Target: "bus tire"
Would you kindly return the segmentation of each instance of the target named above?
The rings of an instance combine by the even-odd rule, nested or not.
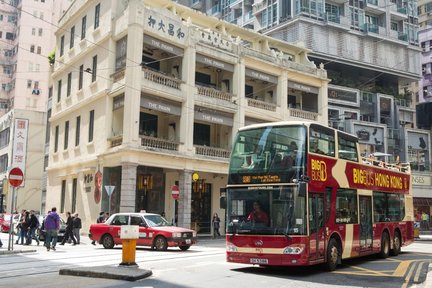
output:
[[[339,256],[340,254],[338,242],[333,238],[331,238],[328,244],[327,253],[327,257],[326,268],[328,271],[332,271],[336,270],[339,260]]]
[[[381,239],[381,247],[379,255],[380,258],[384,259],[388,257],[389,256],[390,246],[390,241],[388,232],[383,232]]]
[[[396,256],[400,254],[401,250],[401,237],[399,232],[397,231],[395,231],[394,234],[393,245],[393,249],[391,250],[391,254],[392,256]]]

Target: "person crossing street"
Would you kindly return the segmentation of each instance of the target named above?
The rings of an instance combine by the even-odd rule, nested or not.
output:
[[[73,233],[73,220],[71,216],[71,212],[67,212],[66,215],[67,215],[66,228],[65,234],[62,241],[60,245],[64,245],[66,241],[70,238],[73,242],[73,245],[76,245],[77,243]]]

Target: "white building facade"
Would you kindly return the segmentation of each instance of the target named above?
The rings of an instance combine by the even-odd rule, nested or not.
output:
[[[220,191],[226,185],[228,164],[232,140],[238,128],[248,124],[284,120],[300,120],[327,123],[327,78],[326,71],[310,62],[307,57],[309,51],[303,47],[282,42],[196,12],[188,8],[169,1],[81,1],[75,1],[60,21],[60,29],[56,32],[57,40],[56,62],[52,76],[53,84],[47,206],[57,206],[60,212],[79,212],[85,227],[94,222],[100,211],[120,212],[145,210],[149,212],[164,213],[168,219],[181,226],[192,227],[202,234],[211,234],[211,218],[213,213],[224,214],[219,205]],[[175,203],[171,196],[172,185],[178,185],[180,192],[179,200]],[[107,191],[114,189],[109,202]],[[76,40],[70,35],[79,35],[82,39]],[[295,97],[288,100],[288,92]]]

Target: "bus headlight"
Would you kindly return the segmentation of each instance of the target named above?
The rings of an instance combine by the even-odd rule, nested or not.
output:
[[[236,246],[231,244],[229,245],[227,245],[227,252],[238,252],[238,250]]]
[[[302,253],[303,252],[305,247],[304,244],[297,244],[285,248],[283,253],[286,254],[293,254],[297,255]]]

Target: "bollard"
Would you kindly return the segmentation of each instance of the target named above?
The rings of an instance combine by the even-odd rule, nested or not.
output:
[[[139,237],[139,226],[128,226],[124,225],[126,226],[121,226],[120,235],[120,236],[122,243],[122,261],[119,265],[126,266],[137,266],[136,261],[135,263],[136,247],[136,241]]]

